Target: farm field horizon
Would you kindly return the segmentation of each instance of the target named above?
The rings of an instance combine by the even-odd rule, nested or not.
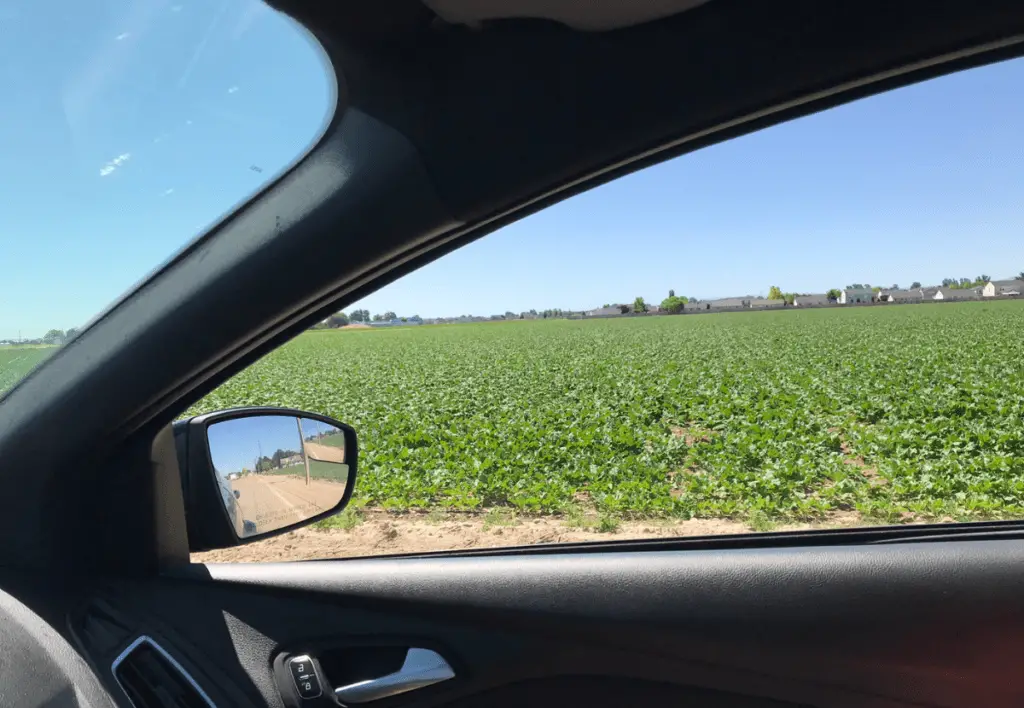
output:
[[[587,320],[551,320],[306,332],[220,387],[191,409],[189,415],[241,405],[283,405],[328,415],[355,427],[361,443],[355,505],[380,511],[451,512],[501,510],[513,515],[594,515],[610,519],[729,519],[758,528],[855,516],[866,523],[1024,517],[1024,301],[985,302]]]
[[[24,377],[41,362],[58,349],[54,346],[20,345],[0,347],[0,395],[2,395]]]

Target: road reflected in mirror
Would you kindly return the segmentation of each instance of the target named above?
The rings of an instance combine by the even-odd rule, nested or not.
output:
[[[207,435],[211,459],[225,508],[238,538],[253,538],[303,521],[335,508],[344,496],[349,480],[344,431],[334,425],[310,418],[287,415],[260,414],[217,422],[208,426]]]

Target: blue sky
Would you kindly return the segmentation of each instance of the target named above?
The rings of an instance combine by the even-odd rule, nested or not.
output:
[[[277,449],[300,452],[301,443],[295,417],[270,415],[236,419],[213,424],[207,429],[211,455],[216,470],[223,475],[239,471],[243,467],[253,469],[255,461],[260,454],[270,458]]]
[[[316,46],[286,19],[256,0],[100,0],[96,2],[5,0],[0,3],[0,197],[0,264],[0,338],[41,336],[47,329],[81,326],[168,257],[297,158],[319,134],[333,107],[334,78]]]
[[[1014,61],[914,86],[773,128],[647,169],[541,212],[448,256],[365,299],[359,306],[425,316],[499,313],[507,310],[588,308],[641,296],[659,302],[671,287],[679,294],[703,297],[766,293],[773,283],[788,291],[817,292],[859,281],[880,285],[938,282],[944,277],[1009,276],[1024,269],[1024,239],[1021,234],[1024,175],[1024,62]],[[102,0],[96,3],[13,1],[0,6],[0,192],[5,207],[0,211],[0,339],[41,336],[47,329],[80,326],[192,238],[286,167],[317,137],[333,104],[333,78],[307,36],[256,0]]]

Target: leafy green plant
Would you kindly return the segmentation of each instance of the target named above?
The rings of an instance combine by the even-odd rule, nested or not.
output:
[[[614,533],[618,531],[620,526],[619,520],[614,517],[607,515],[600,516],[597,526],[597,531],[603,533]]]
[[[485,531],[495,527],[509,527],[518,525],[518,521],[514,514],[510,510],[502,508],[494,508],[487,511],[483,520],[483,528]]]
[[[774,530],[776,523],[764,510],[754,510],[748,517],[747,522],[752,530],[756,532],[768,532]]]
[[[316,522],[313,526],[319,529],[340,529],[348,531],[363,523],[364,517],[360,509],[349,507],[339,513]]]

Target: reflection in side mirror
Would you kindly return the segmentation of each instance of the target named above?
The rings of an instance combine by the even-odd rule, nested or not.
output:
[[[221,489],[221,499],[238,539],[248,539],[299,524],[336,509],[345,497],[350,480],[345,430],[324,420],[298,415],[255,411],[251,414],[212,422],[206,428],[210,459],[217,482]]]

